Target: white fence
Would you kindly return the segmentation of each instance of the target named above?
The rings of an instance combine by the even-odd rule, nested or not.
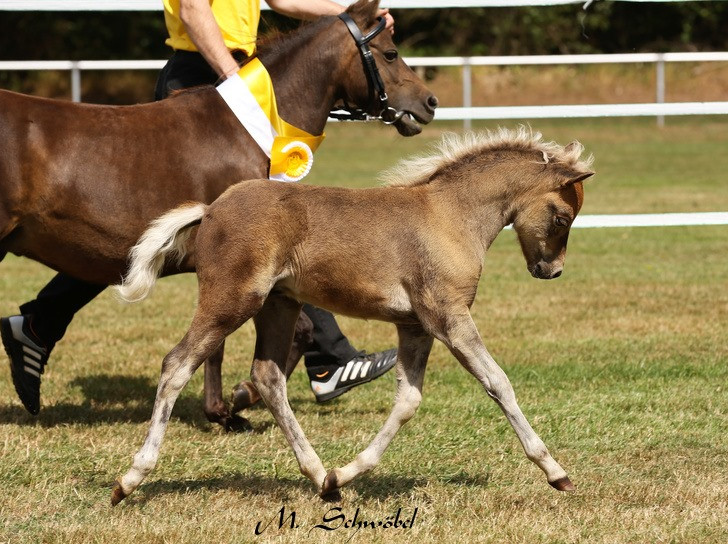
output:
[[[693,102],[665,103],[665,62],[728,62],[728,52],[709,53],[661,53],[527,56],[419,57],[409,57],[404,60],[412,67],[460,67],[462,71],[463,90],[462,107],[439,108],[437,115],[437,120],[463,120],[466,129],[470,127],[471,119],[524,119],[578,117],[645,116],[655,116],[662,125],[665,115],[728,114],[728,102]],[[654,63],[656,68],[655,103],[633,104],[556,105],[548,106],[472,107],[472,66],[608,64],[615,63]],[[69,71],[71,75],[72,100],[81,101],[81,72],[87,70],[160,70],[165,61],[157,60],[138,60],[131,61],[0,61],[0,70],[56,70]]]

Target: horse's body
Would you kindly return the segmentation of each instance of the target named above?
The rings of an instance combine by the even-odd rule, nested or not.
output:
[[[241,179],[266,177],[269,160],[212,87],[203,87],[151,104],[118,107],[76,104],[0,91],[0,141],[4,147],[0,157],[0,260],[8,252],[28,257],[82,280],[103,284],[117,283],[126,269],[128,252],[152,219],[186,201],[211,202],[228,187]],[[359,53],[343,21],[330,16],[259,48],[259,57],[273,81],[282,119],[314,136],[322,132],[331,108],[340,101],[371,109],[369,87]],[[437,100],[400,58],[383,55],[396,50],[387,31],[370,42],[389,96],[390,107],[408,113],[394,124],[404,136],[420,132],[412,117],[424,123],[432,119]],[[226,425],[230,415],[220,395],[219,356],[211,385],[206,379],[206,413],[210,419]],[[347,10],[363,30],[375,24],[377,3],[363,0]],[[165,273],[194,270],[195,256],[192,249],[180,266],[170,266]]]
[[[267,157],[251,140],[213,88],[203,88],[171,99],[145,105],[113,107],[67,103],[0,91],[0,131],[5,148],[0,157],[1,168],[0,241],[2,249],[31,258],[79,279],[102,284],[117,283],[127,265],[128,251],[152,218],[187,200],[210,202],[242,175],[266,176]]]
[[[117,502],[134,490],[155,464],[163,434],[176,396],[208,353],[249,318],[255,317],[257,339],[251,378],[292,447],[302,471],[328,496],[362,472],[375,466],[394,434],[414,413],[420,401],[424,370],[434,337],[442,341],[503,409],[530,459],[542,469],[553,486],[561,490],[574,489],[563,469],[555,462],[521,413],[508,379],[488,353],[468,312],[474,299],[486,250],[505,225],[513,223],[532,276],[547,279],[561,275],[569,229],[583,201],[582,181],[591,175],[587,162],[578,161],[582,146],[574,143],[563,149],[522,131],[466,141],[445,142],[441,156],[406,162],[390,178],[400,185],[362,190],[296,186],[252,180],[232,187],[211,205],[190,205],[166,214],[150,228],[132,252],[132,267],[120,291],[127,300],[144,298],[168,255],[184,252],[184,238],[199,225],[196,238],[199,304],[190,329],[180,343],[165,357],[150,430],[131,470],[117,484],[111,501]],[[293,329],[302,301],[353,316],[384,320],[396,324],[399,332],[398,391],[393,412],[371,445],[350,464],[327,474],[293,415],[286,397],[285,364]]]

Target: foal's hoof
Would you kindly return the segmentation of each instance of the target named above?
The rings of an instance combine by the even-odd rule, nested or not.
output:
[[[123,490],[120,481],[117,479],[114,484],[112,491],[111,498],[111,506],[115,506],[124,499],[127,495]]]
[[[577,489],[567,476],[548,483],[552,486],[552,487],[560,491],[565,491],[572,492]]]
[[[341,502],[342,498],[338,484],[336,475],[334,470],[328,471],[328,473],[324,481],[320,497],[327,502]]]
[[[320,496],[323,501],[330,503],[341,503],[343,499],[340,490],[337,489],[325,494],[322,493]]]
[[[224,425],[226,432],[241,433],[249,433],[253,432],[253,428],[250,422],[245,418],[237,415],[233,415],[227,418]]]

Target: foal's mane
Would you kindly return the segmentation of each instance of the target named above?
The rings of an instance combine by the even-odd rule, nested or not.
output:
[[[426,184],[440,171],[477,156],[502,151],[536,152],[542,157],[541,162],[545,163],[554,162],[564,164],[580,171],[588,171],[593,159],[591,155],[583,160],[579,160],[584,147],[579,143],[563,147],[553,142],[543,142],[541,133],[532,131],[529,127],[521,126],[514,131],[502,127],[495,131],[477,132],[469,132],[461,136],[454,133],[445,133],[438,143],[434,144],[432,153],[405,159],[379,175],[379,179],[385,186],[409,186]]]

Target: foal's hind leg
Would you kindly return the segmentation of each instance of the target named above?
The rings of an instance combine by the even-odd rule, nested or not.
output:
[[[448,323],[440,338],[464,367],[480,381],[488,395],[499,405],[515,432],[528,458],[543,470],[550,485],[561,491],[571,491],[575,489],[563,468],[553,459],[543,442],[529,424],[517,403],[514,391],[506,375],[490,355],[483,343],[469,312],[465,309],[454,316],[448,318]]]
[[[204,297],[202,287],[200,293],[200,302],[190,328],[178,345],[164,358],[150,425],[144,444],[135,456],[132,467],[116,484],[112,492],[111,503],[115,505],[136,489],[155,466],[172,409],[179,394],[202,362],[214,353],[226,337],[256,312],[261,302],[260,298],[251,296],[250,300],[240,303],[242,312],[235,308],[230,311],[215,304],[221,300],[236,300],[235,296],[240,293],[226,293],[224,297],[212,296]],[[208,299],[213,304],[207,305]]]
[[[398,326],[399,339],[397,369],[397,391],[392,412],[382,428],[367,448],[363,451],[351,462],[344,467],[331,470],[327,475],[321,493],[321,497],[337,496],[338,489],[361,474],[375,467],[394,436],[403,425],[413,417],[421,401],[425,368],[434,339],[419,326]]]
[[[297,301],[281,296],[270,296],[261,310],[255,317],[257,337],[254,360],[251,373],[253,383],[271,412],[293,451],[302,473],[314,482],[319,490],[327,474],[318,456],[310,445],[292,411],[287,397],[285,367],[296,323],[301,306]]]

